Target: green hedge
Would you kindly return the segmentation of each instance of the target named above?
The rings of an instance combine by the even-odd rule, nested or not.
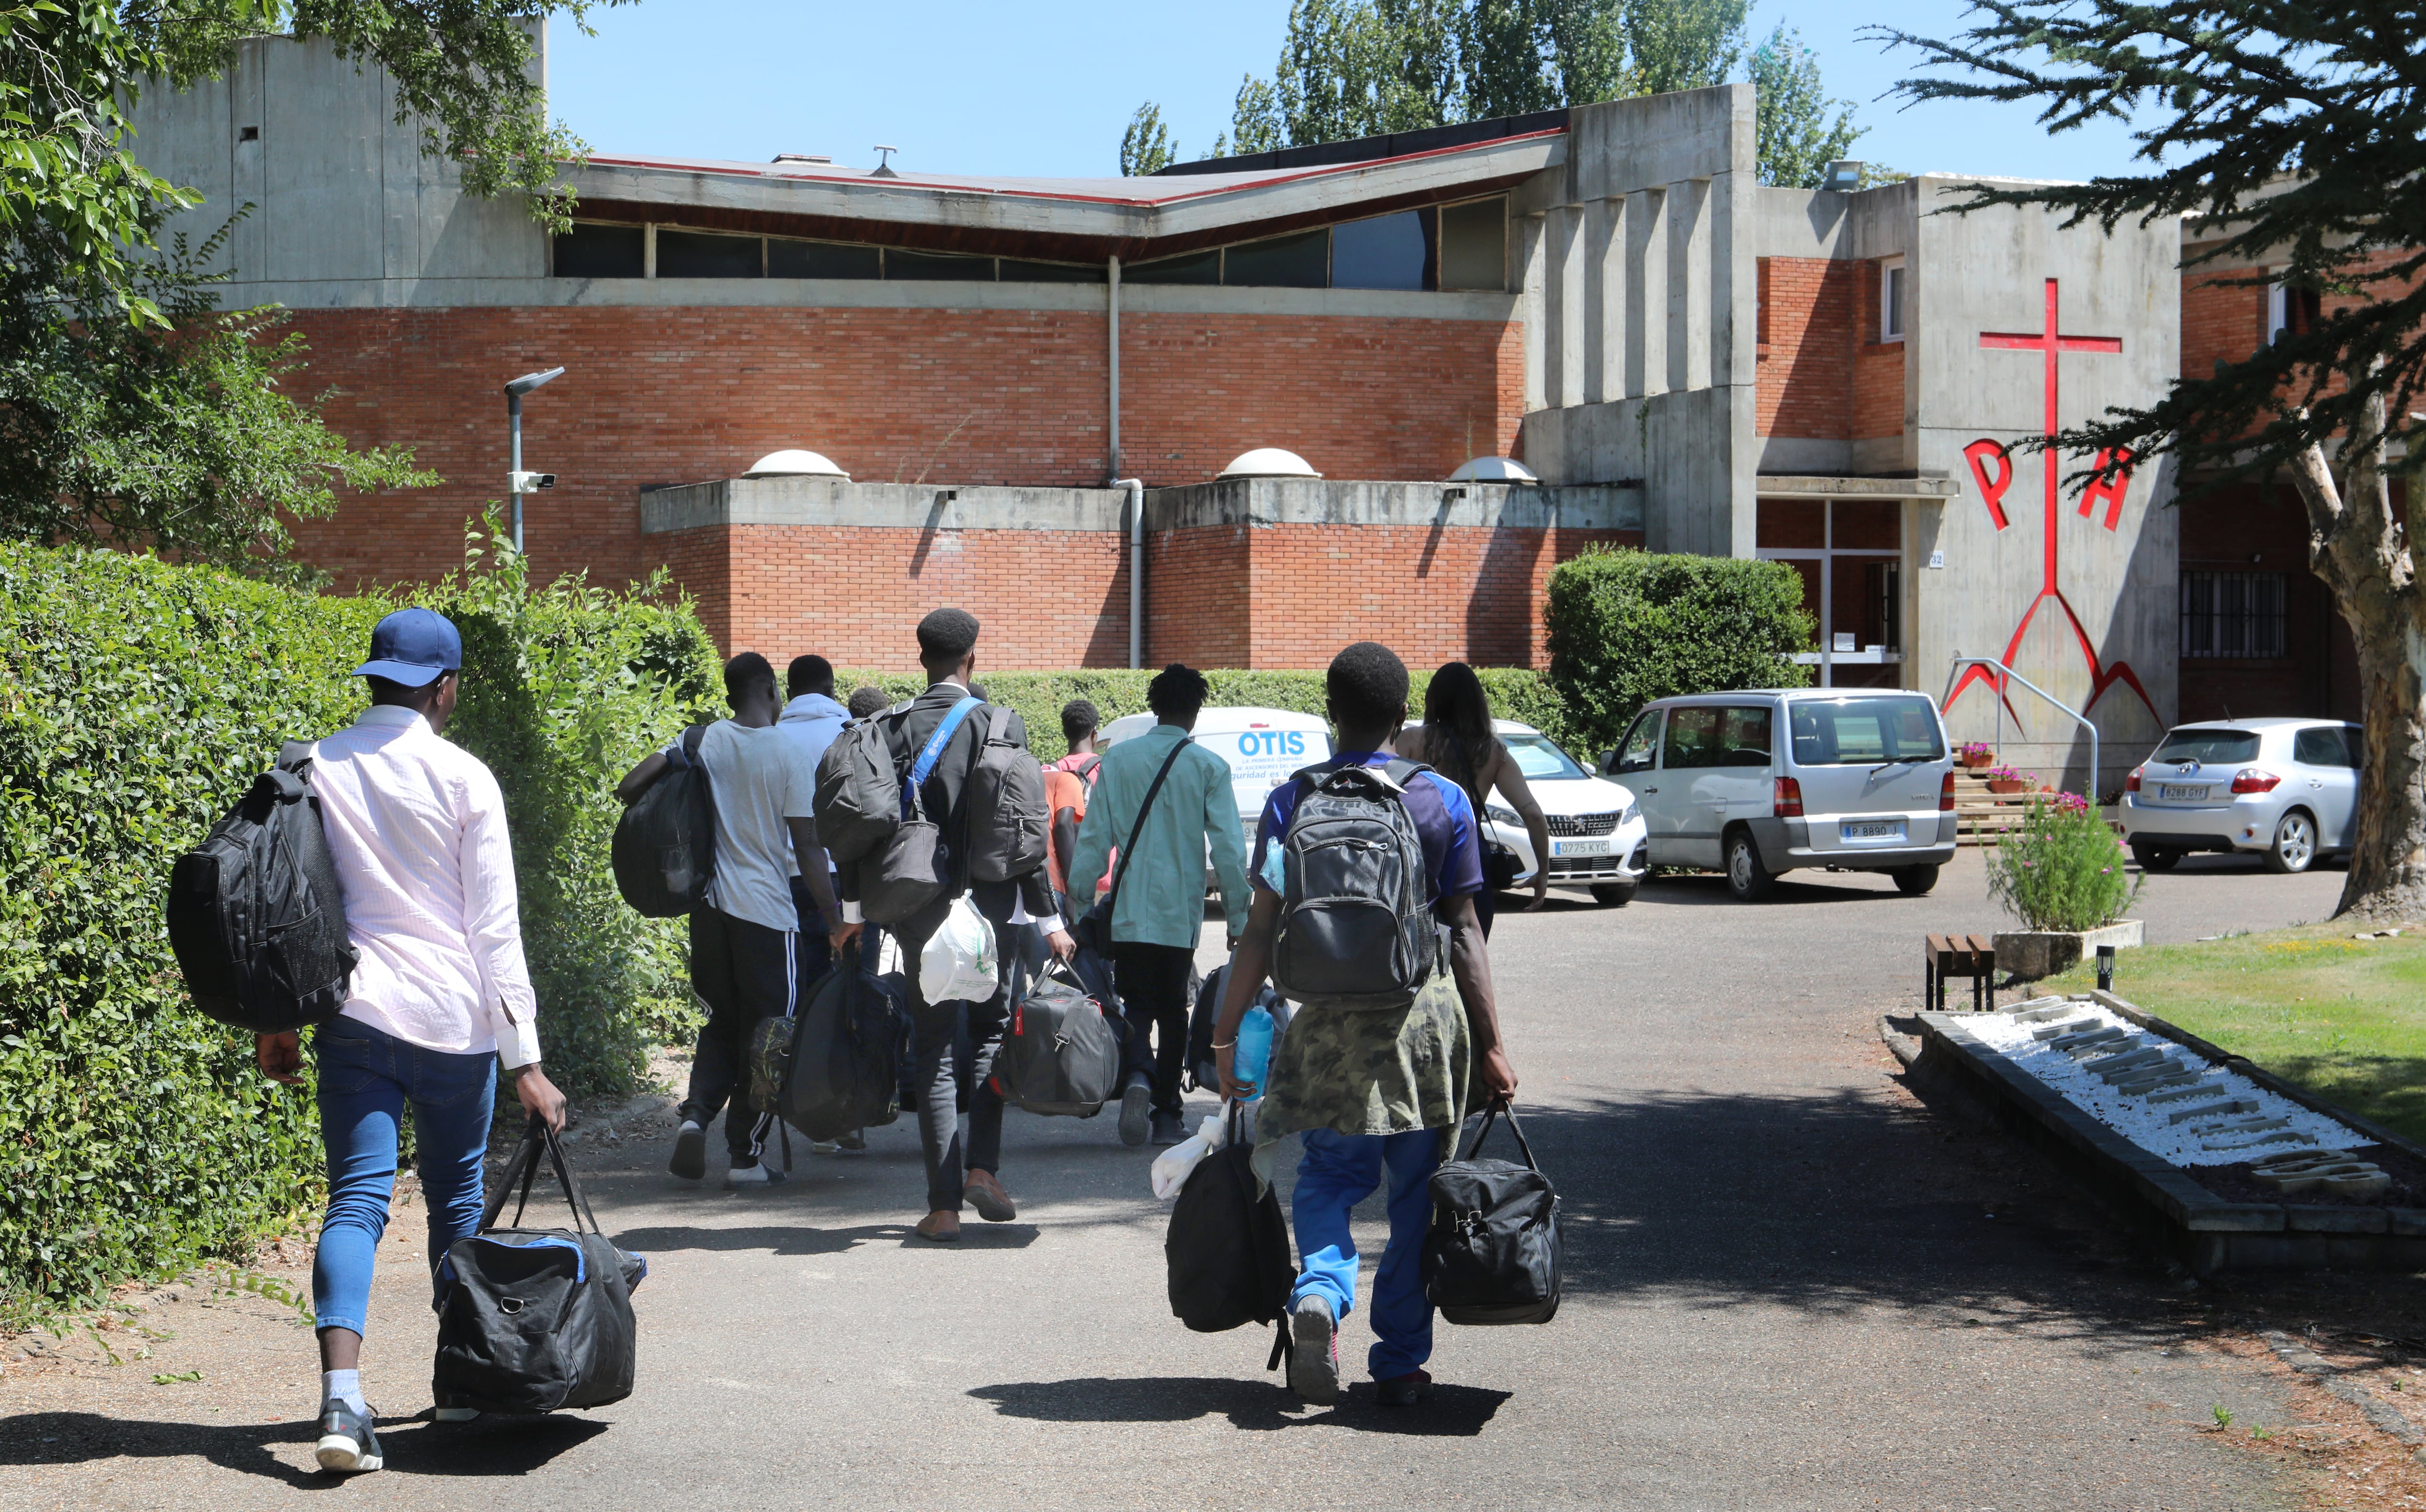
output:
[[[1095,704],[1106,721],[1146,709],[1145,692],[1155,671],[993,672],[980,668],[978,676],[993,701],[1018,709],[1028,729],[1032,747],[1048,759],[1060,753],[1059,710],[1072,698],[1085,698]],[[1211,707],[1257,706],[1321,715],[1325,708],[1324,675],[1319,671],[1261,671],[1205,669]],[[1478,669],[1496,716],[1535,725],[1581,757],[1586,753],[1571,742],[1572,732],[1563,704],[1544,675],[1525,668]],[[858,687],[874,684],[896,697],[911,697],[925,687],[924,675],[844,670],[836,672],[837,696],[846,699]],[[1412,669],[1411,718],[1419,718],[1431,669]]]
[[[1550,689],[1562,703],[1578,756],[1595,756],[1617,741],[1641,706],[1659,698],[1695,692],[1807,685],[1811,670],[1789,659],[1813,645],[1814,619],[1804,610],[1800,575],[1782,561],[1653,554],[1632,549],[1595,548],[1553,568],[1545,608]]]
[[[311,1088],[279,1089],[251,1068],[251,1039],[190,1011],[161,923],[167,871],[273,756],[280,739],[328,734],[357,717],[364,693],[349,674],[390,599],[312,596],[212,570],[172,566],[150,558],[0,545],[0,1317],[93,1299],[118,1279],[232,1254],[315,1198],[321,1163]],[[463,626],[468,659],[463,703],[448,734],[490,762],[505,788],[550,1069],[568,1087],[590,1092],[633,1086],[649,1040],[687,1013],[679,923],[639,921],[619,903],[604,864],[614,808],[606,788],[658,736],[703,710],[716,684],[714,650],[686,606],[566,583],[529,593],[511,564],[466,576],[420,596]]]

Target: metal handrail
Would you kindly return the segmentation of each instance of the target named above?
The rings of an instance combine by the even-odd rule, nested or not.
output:
[[[1961,657],[1952,657],[1946,691],[1941,694],[1940,707],[1942,711],[1962,668],[1974,665],[1993,668],[2002,676],[2019,684],[2073,720],[2088,732],[2092,752],[2084,795],[2093,809],[2097,806],[2096,786],[2099,779],[2099,736],[2096,726],[2082,713],[2070,707],[2017,673],[2008,665],[1995,658]],[[2001,685],[1995,690],[1997,694],[1997,740],[2000,749],[2002,740],[2002,721],[2005,705]]]

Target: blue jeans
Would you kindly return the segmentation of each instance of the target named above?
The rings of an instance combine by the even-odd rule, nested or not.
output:
[[[496,1065],[494,1054],[465,1055],[423,1049],[356,1020],[340,1017],[315,1031],[321,1129],[330,1197],[315,1257],[313,1286],[316,1328],[342,1328],[364,1334],[377,1244],[384,1233],[397,1164],[399,1123],[405,1103],[412,1104],[419,1172],[428,1216],[428,1261],[433,1270],[449,1246],[477,1230],[483,1209],[482,1168],[494,1098]]]
[[[1386,1166],[1390,1183],[1388,1202],[1389,1238],[1373,1285],[1371,1324],[1378,1340],[1367,1356],[1371,1377],[1383,1381],[1411,1373],[1429,1360],[1434,1311],[1423,1293],[1419,1262],[1422,1241],[1432,1213],[1427,1180],[1441,1162],[1443,1130],[1419,1130],[1388,1136],[1352,1136],[1318,1129],[1302,1134],[1303,1150],[1292,1198],[1292,1216],[1302,1266],[1291,1300],[1318,1293],[1329,1302],[1335,1317],[1345,1319],[1354,1303],[1359,1260],[1350,1226],[1352,1209],[1377,1188]]]

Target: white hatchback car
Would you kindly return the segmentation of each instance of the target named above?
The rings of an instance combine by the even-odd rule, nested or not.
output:
[[[1642,875],[1647,830],[1633,793],[1623,785],[1593,775],[1536,728],[1514,721],[1496,720],[1495,730],[1511,754],[1543,810],[1550,838],[1549,877],[1552,886],[1585,887],[1602,906],[1622,906],[1633,900]],[[1515,852],[1522,869],[1515,886],[1529,888],[1538,861],[1521,818],[1496,794],[1489,795],[1483,818],[1493,838]]]
[[[2122,808],[2124,834],[2143,871],[2167,871],[2191,851],[2258,854],[2272,872],[2303,872],[2321,854],[2348,850],[2354,837],[2358,767],[2364,740],[2359,726],[2316,720],[2267,718],[2185,724],[2170,730],[2154,754],[2126,779]]]

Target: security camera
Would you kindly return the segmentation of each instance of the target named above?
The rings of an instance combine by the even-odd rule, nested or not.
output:
[[[550,473],[541,473],[526,471],[518,471],[509,473],[509,491],[516,494],[552,490],[557,481],[557,475]]]

